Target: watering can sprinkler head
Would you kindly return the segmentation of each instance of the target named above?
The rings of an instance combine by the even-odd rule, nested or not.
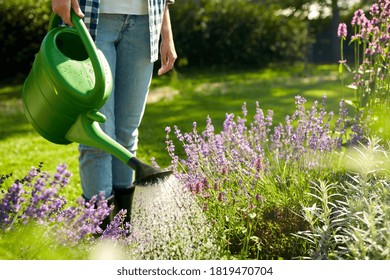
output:
[[[137,158],[135,157],[134,157],[129,160],[128,164],[131,168],[135,170],[135,173],[136,177],[134,182],[132,183],[135,185],[141,185],[152,184],[156,183],[160,180],[164,179],[172,174],[172,171],[168,170],[163,170],[157,167],[152,166],[144,163]]]

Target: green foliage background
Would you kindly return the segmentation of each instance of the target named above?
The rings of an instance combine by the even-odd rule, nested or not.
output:
[[[264,67],[271,62],[291,62],[303,59],[309,42],[308,37],[308,27],[307,22],[295,17],[284,16],[277,13],[278,7],[241,0],[212,1],[208,0],[190,0],[180,1],[171,8],[172,25],[174,30],[176,44],[180,58],[192,66],[203,65],[224,67],[239,66]]]
[[[20,73],[24,73],[28,72],[32,64],[34,58],[34,54],[38,51],[40,44],[46,32],[47,24],[49,19],[51,7],[51,1],[45,0],[0,0],[0,77],[8,77]]]
[[[177,66],[185,66],[252,67],[265,67],[272,62],[292,62],[303,59],[309,43],[307,22],[295,17],[289,17],[276,14],[278,7],[253,3],[243,0],[227,0],[223,1],[215,0],[210,1],[187,0],[178,2],[170,8],[172,24],[174,30],[175,42],[179,58]],[[38,52],[40,44],[46,32],[48,22],[51,11],[51,0],[16,0],[10,1],[0,0],[0,39],[2,43],[0,47],[0,78],[12,77],[16,74],[26,75],[31,67],[34,58],[34,54]]]

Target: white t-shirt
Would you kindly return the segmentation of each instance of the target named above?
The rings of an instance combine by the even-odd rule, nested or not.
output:
[[[100,13],[122,14],[143,15],[147,15],[148,13],[148,0],[121,0],[117,1],[111,0],[101,0],[100,3]]]

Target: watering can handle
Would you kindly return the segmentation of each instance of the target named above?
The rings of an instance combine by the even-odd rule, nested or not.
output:
[[[105,89],[106,77],[101,61],[98,54],[98,51],[93,40],[81,18],[77,16],[73,10],[71,12],[71,19],[74,26],[80,37],[89,57],[92,64],[95,76],[95,86],[87,95],[83,94],[80,99],[86,102],[91,103],[98,101],[99,102],[102,100],[105,93]],[[61,21],[61,17],[55,13],[52,13],[51,18],[50,16],[48,31],[58,27]]]

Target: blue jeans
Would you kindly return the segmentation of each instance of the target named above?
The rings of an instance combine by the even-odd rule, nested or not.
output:
[[[153,65],[150,61],[150,48],[149,19],[147,15],[132,15],[100,14],[96,42],[97,47],[103,52],[107,59],[112,72],[114,84],[112,93],[106,104],[100,110],[107,118],[106,122],[101,125],[103,131],[135,155],[138,139],[138,128],[144,113],[148,93],[153,71]],[[105,152],[98,149],[80,144],[79,149],[80,153],[79,163],[81,182],[84,196],[88,199],[102,192],[108,197],[112,194],[113,187],[118,188],[126,188],[132,184],[134,171],[122,162]]]

